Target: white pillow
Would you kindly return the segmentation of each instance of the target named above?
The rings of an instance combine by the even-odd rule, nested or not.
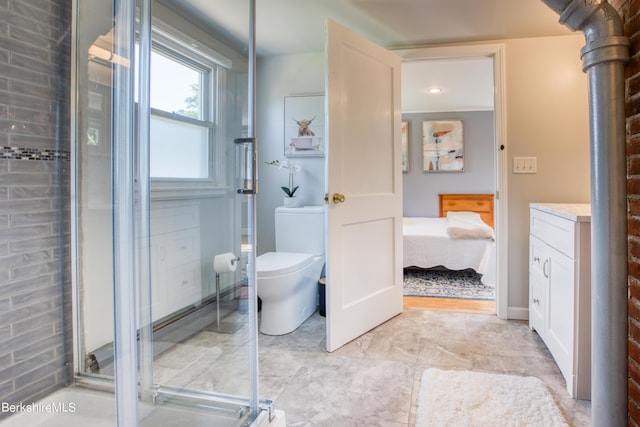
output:
[[[474,212],[461,211],[459,212],[447,212],[448,227],[447,230],[452,239],[489,239],[493,240],[495,237],[493,229],[483,222],[479,214]]]

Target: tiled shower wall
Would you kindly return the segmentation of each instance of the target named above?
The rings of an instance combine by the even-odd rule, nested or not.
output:
[[[71,371],[70,230],[69,163],[70,139],[69,105],[70,73],[71,1],[66,0],[0,0],[0,143],[2,150],[0,157],[0,402],[13,404],[31,402],[68,383]],[[0,412],[0,419],[9,416],[9,412]]]

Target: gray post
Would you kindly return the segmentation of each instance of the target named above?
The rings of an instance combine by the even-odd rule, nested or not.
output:
[[[592,346],[592,382],[591,389],[593,426],[627,426],[627,250],[626,175],[626,154],[624,74],[624,64],[629,60],[629,40],[623,36],[622,23],[617,11],[605,0],[600,3],[576,0],[542,0],[560,15],[560,22],[573,30],[583,30],[587,42],[581,53],[584,71],[588,73],[590,108],[591,197],[592,217],[591,222]]]

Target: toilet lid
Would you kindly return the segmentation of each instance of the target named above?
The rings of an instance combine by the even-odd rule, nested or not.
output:
[[[314,254],[298,253],[276,252],[271,252],[260,255],[256,259],[256,263],[257,277],[259,278],[280,276],[293,272],[309,264],[313,261]]]

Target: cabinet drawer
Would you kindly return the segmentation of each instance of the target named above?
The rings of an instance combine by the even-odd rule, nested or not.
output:
[[[197,205],[186,205],[182,206],[162,207],[156,207],[151,210],[150,221],[151,219],[151,234],[155,234],[171,232],[200,226],[199,209]]]
[[[491,207],[488,201],[484,200],[446,200],[446,199],[441,201],[443,211],[461,211],[484,212],[491,212]]]
[[[191,263],[180,268],[176,268],[171,270],[168,275],[168,290],[169,302],[171,311],[178,310],[188,305],[199,301],[201,293],[201,282],[197,263]]]
[[[195,261],[199,260],[200,252],[200,237],[197,229],[192,229],[174,233],[167,234],[165,239],[166,261],[169,265],[180,265],[186,262]]]
[[[575,251],[575,223],[567,219],[544,212],[532,209],[530,217],[530,233],[554,248],[573,259]]]

